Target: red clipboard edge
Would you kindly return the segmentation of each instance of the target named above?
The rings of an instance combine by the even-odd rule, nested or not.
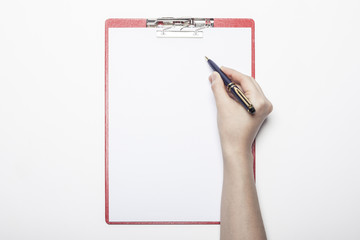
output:
[[[140,27],[146,27],[146,19],[131,19],[125,18],[121,19],[117,18],[107,19],[105,22],[105,220],[107,224],[145,224],[138,222],[139,223],[114,222],[110,222],[109,217],[109,176],[108,141],[109,140],[108,135],[108,127],[109,122],[108,115],[109,111],[108,104],[109,103],[108,96],[108,75],[109,47],[108,40],[109,28],[118,28],[123,27],[123,28],[127,27],[131,28]]]
[[[108,36],[109,28],[137,28],[135,27],[146,28],[146,19],[138,18],[139,19],[131,18],[112,18],[105,21],[105,220],[107,224],[112,225],[204,225],[217,225],[221,222],[205,221],[164,221],[128,222],[111,222],[109,219],[109,186],[108,141],[108,102],[108,55],[109,51]],[[255,23],[253,19],[231,18],[216,18],[214,21],[214,27],[220,28],[223,27],[247,27],[251,28],[251,57],[252,55],[251,64],[251,74],[254,79],[255,77]],[[254,177],[255,178],[255,140],[252,146],[252,151],[254,159],[253,165]]]
[[[233,27],[246,27],[251,28],[251,75],[255,80],[255,23],[253,19],[231,18],[217,18],[215,19],[214,20],[214,27],[228,27],[226,28]],[[256,180],[256,165],[255,156],[256,152],[255,145],[255,139],[254,142],[252,146],[252,152],[254,160],[253,161],[253,168],[254,180]]]

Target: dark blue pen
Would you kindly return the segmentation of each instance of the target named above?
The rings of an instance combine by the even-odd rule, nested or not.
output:
[[[206,59],[211,68],[215,71],[218,72],[222,79],[229,92],[231,92],[236,99],[246,108],[249,113],[253,114],[255,113],[255,109],[249,100],[235,83],[233,83],[219,67],[210,59],[205,56]]]

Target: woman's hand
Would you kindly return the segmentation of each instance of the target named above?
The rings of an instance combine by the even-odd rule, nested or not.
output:
[[[241,89],[253,105],[256,111],[254,114],[248,113],[246,109],[229,94],[220,76],[217,72],[213,72],[209,77],[216,102],[218,121],[218,125],[224,159],[229,155],[232,156],[238,154],[251,153],[251,147],[260,127],[265,119],[270,113],[273,107],[269,100],[265,96],[257,82],[252,78],[237,71],[226,67],[221,67],[222,71]]]
[[[217,72],[212,73],[209,79],[212,84],[212,89],[215,97],[217,108],[218,125],[222,148],[224,163],[224,173],[221,206],[221,223],[220,234],[221,240],[250,239],[266,239],[266,235],[262,219],[255,186],[253,171],[253,157],[251,151],[251,147],[260,127],[265,119],[272,110],[272,105],[264,95],[260,87],[253,78],[249,77],[229,68],[222,67],[223,72],[235,83],[241,88],[256,110],[254,114],[248,113],[246,109],[229,95],[220,76]]]

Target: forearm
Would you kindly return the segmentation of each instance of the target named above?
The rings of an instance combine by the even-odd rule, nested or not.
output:
[[[241,88],[245,95],[253,105],[257,111],[253,114],[249,113],[237,102],[229,95],[220,76],[217,72],[212,73],[209,78],[216,102],[219,133],[220,137],[224,163],[224,172],[223,187],[221,207],[221,240],[237,240],[242,239],[261,240],[266,239],[266,236],[260,211],[253,174],[253,157],[251,153],[251,145],[259,130],[265,118],[269,115],[272,110],[272,105],[267,99],[255,79],[228,68],[222,67],[221,69],[237,86]]]
[[[224,162],[224,173],[222,197],[221,208],[221,240],[249,239],[253,240],[258,239],[266,239],[266,236],[261,215],[255,186],[253,170],[253,157],[250,151],[246,151],[241,153],[233,153],[223,152]]]

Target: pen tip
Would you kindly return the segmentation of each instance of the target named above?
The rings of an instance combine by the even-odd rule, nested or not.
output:
[[[206,60],[208,61],[209,60],[207,56],[205,56]]]

